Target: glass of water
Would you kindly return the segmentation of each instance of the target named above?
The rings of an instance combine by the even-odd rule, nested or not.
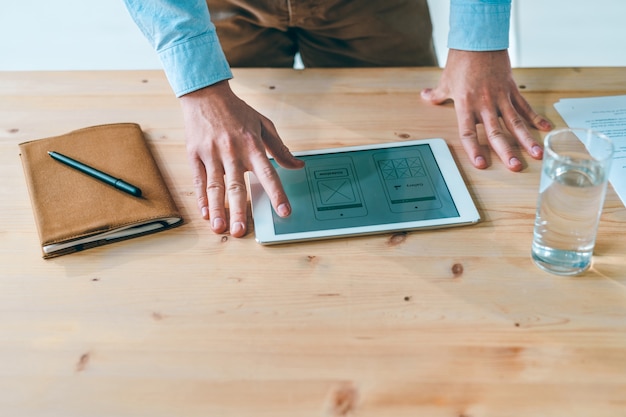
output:
[[[544,153],[532,248],[532,258],[538,267],[552,273],[562,275],[574,275],[582,273],[590,267],[600,217],[604,201],[613,152],[613,143],[606,135],[588,129],[565,128],[552,131],[546,135],[544,142]]]

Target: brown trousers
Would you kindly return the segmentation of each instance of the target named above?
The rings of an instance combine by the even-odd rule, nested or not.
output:
[[[365,67],[388,66],[436,66],[437,62],[432,39],[432,27],[427,0],[207,0],[212,19],[228,61],[232,67],[293,67],[295,54],[299,51],[304,67]]]

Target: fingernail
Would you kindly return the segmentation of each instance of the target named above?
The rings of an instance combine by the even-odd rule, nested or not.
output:
[[[431,88],[426,88],[421,91],[421,93],[422,97],[426,97],[426,98],[431,94],[432,90]]]
[[[284,203],[282,204],[280,204],[277,208],[277,213],[282,217],[287,217],[290,213],[290,209],[288,205]]]
[[[517,166],[521,165],[521,164],[520,160],[516,157],[512,157],[509,161],[510,166]]]
[[[531,152],[534,157],[539,157],[541,156],[543,151],[541,147],[537,145],[536,145],[532,147]]]
[[[486,162],[485,158],[482,156],[477,156],[475,159],[475,165],[478,166],[483,166]]]
[[[546,129],[550,129],[552,128],[552,124],[548,121],[544,119],[543,119],[540,124],[541,124],[541,127]]]
[[[220,230],[224,228],[225,227],[225,223],[223,219],[218,217],[219,218],[214,218],[212,222],[212,228],[215,230]]]
[[[209,217],[209,212],[207,207],[202,207],[201,210],[201,215],[204,219],[208,219]]]
[[[244,233],[245,229],[245,225],[241,222],[234,222],[232,225],[230,232],[232,236],[233,235],[238,236]]]

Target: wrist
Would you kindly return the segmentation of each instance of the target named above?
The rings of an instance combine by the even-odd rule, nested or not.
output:
[[[230,86],[228,80],[224,80],[218,82],[182,95],[178,98],[181,102],[193,100],[197,98],[205,98],[231,92]]]
[[[219,106],[223,103],[231,101],[234,94],[231,89],[228,80],[224,80],[191,92],[179,97],[179,101],[184,112],[192,111],[192,113],[201,108],[205,109],[209,106],[212,107]]]

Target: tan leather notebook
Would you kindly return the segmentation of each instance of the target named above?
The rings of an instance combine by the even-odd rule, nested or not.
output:
[[[182,219],[148,146],[140,126],[133,123],[121,123],[89,127],[58,136],[25,142],[19,145],[21,158],[41,243],[44,258],[50,258],[122,240],[168,229],[182,224]],[[141,196],[132,195],[52,158],[48,152],[58,152],[90,167],[138,187],[141,191]]]

